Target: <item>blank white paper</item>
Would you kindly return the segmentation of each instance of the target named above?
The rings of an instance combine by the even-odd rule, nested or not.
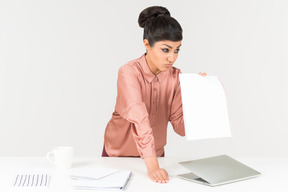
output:
[[[193,140],[213,138],[224,137],[232,137],[231,132],[228,111],[227,100],[226,96],[225,91],[220,81],[217,76],[208,76],[204,77],[198,74],[187,73],[185,74],[179,74],[181,90],[185,130],[186,140]]]
[[[115,173],[119,171],[119,170],[114,169],[102,168],[94,168],[89,167],[85,168],[75,168],[71,170],[71,174],[70,177],[74,179],[93,179],[97,180]]]
[[[72,185],[74,189],[82,189],[109,190],[123,190],[127,184],[129,180],[132,173],[133,172],[126,170],[128,171],[118,171],[105,177],[103,177],[99,179],[90,180],[86,179],[85,180],[81,179],[77,179],[72,181]]]

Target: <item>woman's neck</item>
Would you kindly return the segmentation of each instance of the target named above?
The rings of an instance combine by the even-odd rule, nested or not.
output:
[[[146,62],[150,70],[154,75],[158,75],[161,71],[157,69],[153,62],[152,61],[148,53],[146,53],[145,56]]]

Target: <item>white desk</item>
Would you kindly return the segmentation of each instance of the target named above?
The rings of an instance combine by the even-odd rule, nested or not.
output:
[[[232,157],[257,170],[263,174],[259,177],[226,185],[215,187],[206,186],[180,179],[175,175],[188,172],[186,169],[178,164],[179,161],[191,160],[196,158],[183,157],[173,158],[171,157],[159,158],[160,165],[168,171],[170,178],[169,184],[160,184],[152,182],[146,175],[146,169],[143,160],[138,158],[91,158],[79,157],[74,160],[73,168],[94,166],[92,167],[103,167],[127,170],[132,170],[133,174],[129,182],[125,191],[142,192],[159,192],[178,191],[201,192],[205,191],[218,192],[256,191],[262,192],[267,191],[288,191],[288,175],[288,158],[240,158]],[[75,190],[70,187],[69,171],[61,171],[56,169],[45,157],[0,157],[0,192],[21,191],[37,191],[70,192],[70,191],[77,192],[88,191],[86,190]],[[51,174],[51,179],[49,188],[22,188],[12,187],[13,179],[12,179],[15,174],[24,173],[38,173],[41,172]]]

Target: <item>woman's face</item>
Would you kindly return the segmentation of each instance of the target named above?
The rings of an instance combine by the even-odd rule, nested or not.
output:
[[[148,64],[151,71],[156,75],[160,73],[160,72],[164,72],[168,70],[174,63],[177,59],[181,44],[181,41],[180,41],[175,42],[167,40],[161,41],[156,42],[151,48],[147,39],[144,40],[144,45],[147,51],[146,58],[146,60]]]

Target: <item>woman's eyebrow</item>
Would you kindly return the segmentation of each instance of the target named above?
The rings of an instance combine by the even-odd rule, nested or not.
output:
[[[171,49],[172,49],[172,47],[166,44],[162,44],[164,45]]]
[[[173,48],[173,47],[166,44],[162,44],[164,45],[171,49]],[[178,48],[183,44],[181,44],[176,48]]]

